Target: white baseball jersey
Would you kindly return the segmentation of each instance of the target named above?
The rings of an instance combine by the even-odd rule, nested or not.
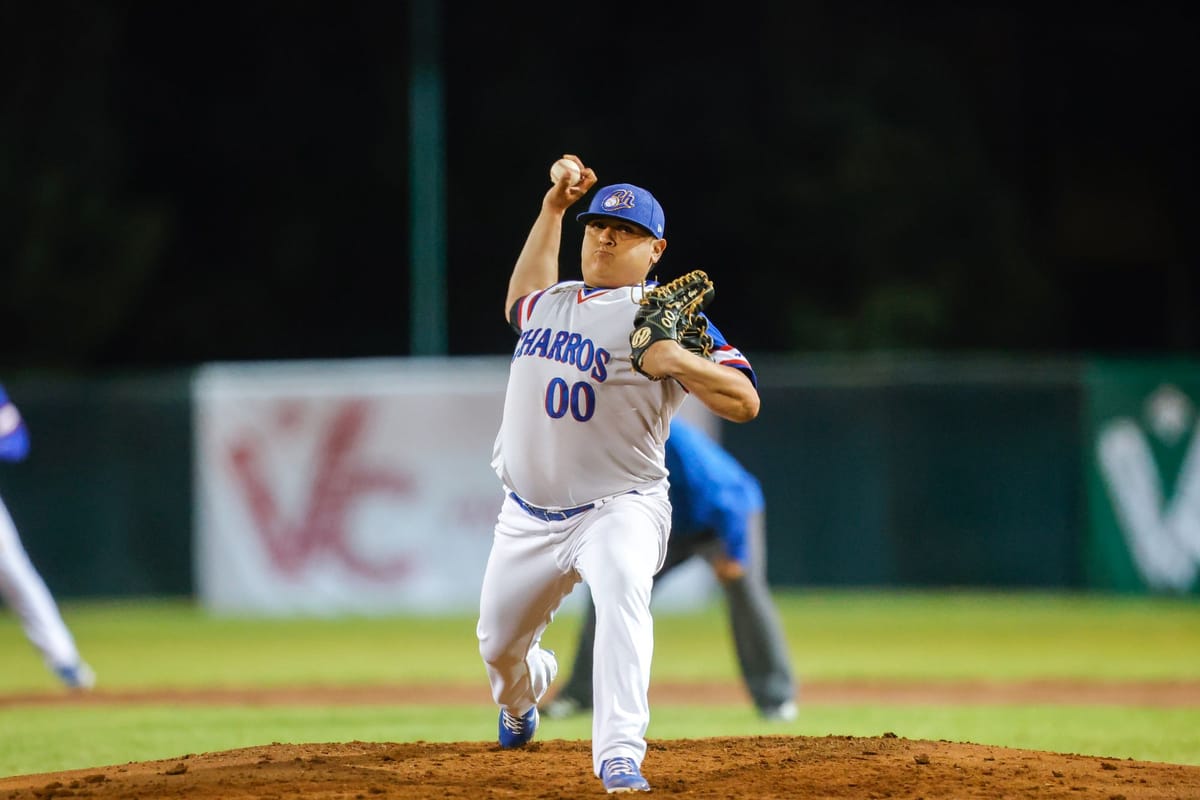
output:
[[[482,585],[477,635],[495,702],[510,714],[524,715],[543,698],[558,670],[554,654],[540,646],[541,636],[562,601],[580,580],[587,581],[597,612],[594,667],[593,770],[598,775],[606,758],[627,757],[640,764],[645,754],[653,622],[649,609],[653,576],[665,559],[670,523],[665,446],[672,417],[687,394],[675,380],[653,381],[632,370],[630,338],[642,286],[599,290],[571,280],[528,295],[516,303],[510,320],[520,335],[513,355],[502,422],[495,444],[493,465],[509,493],[501,508]],[[744,358],[710,325],[715,347],[713,360],[752,372]]]
[[[662,481],[667,475],[663,453],[672,417],[687,395],[675,380],[652,381],[632,369],[629,337],[643,287],[592,288],[579,281],[567,281],[526,296],[517,303],[513,323],[520,333],[513,357],[501,426],[496,440],[492,465],[505,486],[533,505],[551,509],[572,507]],[[713,360],[749,370],[749,363],[710,326],[716,345]]]

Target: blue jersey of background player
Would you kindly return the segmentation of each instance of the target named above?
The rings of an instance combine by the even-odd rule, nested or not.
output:
[[[0,595],[16,615],[25,635],[39,652],[46,664],[68,688],[90,690],[96,681],[91,667],[81,660],[73,638],[62,619],[58,608],[41,576],[33,566],[21,542],[12,519],[2,499],[0,499]],[[9,398],[4,388],[0,384],[0,461],[19,462],[26,458],[30,449],[29,433],[19,411]]]
[[[795,685],[787,646],[765,576],[765,502],[759,481],[703,431],[676,416],[666,445],[666,463],[669,471],[672,526],[665,564],[655,578],[655,587],[673,569],[696,555],[708,561],[724,590],[734,644],[743,681],[761,715],[771,720],[790,720],[796,718]],[[561,718],[592,708],[592,657],[596,611],[587,597],[583,624],[570,678],[542,710],[548,718]]]
[[[727,452],[701,430],[677,418],[673,423],[666,451],[666,463],[670,476],[670,497],[672,504],[672,538],[677,542],[687,539],[707,539],[721,544],[719,552],[714,551],[709,558],[733,563],[714,568],[720,577],[727,570],[737,571],[739,565],[747,565],[751,519],[754,515],[763,513],[765,504],[759,481]]]

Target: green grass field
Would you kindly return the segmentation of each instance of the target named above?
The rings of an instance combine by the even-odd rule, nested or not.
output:
[[[888,730],[906,738],[941,739],[1032,749],[1200,765],[1200,707],[1161,708],[1061,705],[870,706],[803,705],[804,681],[867,679],[882,681],[1076,679],[1096,681],[1200,681],[1200,601],[1187,599],[1045,594],[828,592],[778,594],[801,687],[801,718],[785,725],[761,722],[747,702],[727,706],[655,704],[650,739],[768,734],[876,736]],[[4,696],[58,690],[9,613],[0,614],[0,776],[99,766],[277,742],[491,740],[496,712],[486,701],[486,679],[476,651],[473,618],[248,619],[211,617],[187,601],[142,600],[134,602],[64,603],[63,612],[105,689],[391,685],[407,683],[479,685],[482,702],[476,705],[303,706],[39,705],[4,704]],[[657,617],[654,681],[735,681],[737,672],[722,605]],[[579,619],[564,613],[551,627],[544,642],[563,657],[572,652]],[[590,721],[583,718],[543,722],[543,738],[589,738]]]

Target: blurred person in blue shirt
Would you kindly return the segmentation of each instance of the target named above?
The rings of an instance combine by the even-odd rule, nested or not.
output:
[[[669,472],[672,525],[665,564],[654,579],[656,588],[663,577],[695,555],[707,560],[725,594],[734,645],[743,681],[759,713],[768,720],[791,721],[797,716],[795,683],[782,627],[766,581],[765,554],[765,502],[759,481],[702,430],[676,416],[666,445],[666,464]],[[593,708],[592,663],[596,617],[590,594],[585,595],[585,615],[570,677],[541,711],[549,718],[564,718]]]

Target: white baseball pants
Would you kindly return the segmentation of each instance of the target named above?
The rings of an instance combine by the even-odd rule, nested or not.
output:
[[[495,529],[493,543],[482,584],[477,634],[495,702],[513,714],[524,714],[541,700],[558,670],[553,657],[539,645],[542,636],[562,601],[582,579],[589,584],[597,614],[593,672],[593,761],[596,776],[603,760],[623,755],[641,763],[646,751],[645,735],[649,722],[648,692],[653,648],[653,624],[650,612],[651,581],[664,562],[670,526],[670,508],[665,481],[651,488],[607,499],[593,509],[561,521],[544,521],[524,511],[510,496],[505,499]]]
[[[7,508],[0,499],[0,595],[16,615],[27,638],[40,653],[47,666],[52,670],[59,667],[72,666],[79,662],[79,656],[74,639],[67,628],[44,581],[32,564],[22,544]]]

